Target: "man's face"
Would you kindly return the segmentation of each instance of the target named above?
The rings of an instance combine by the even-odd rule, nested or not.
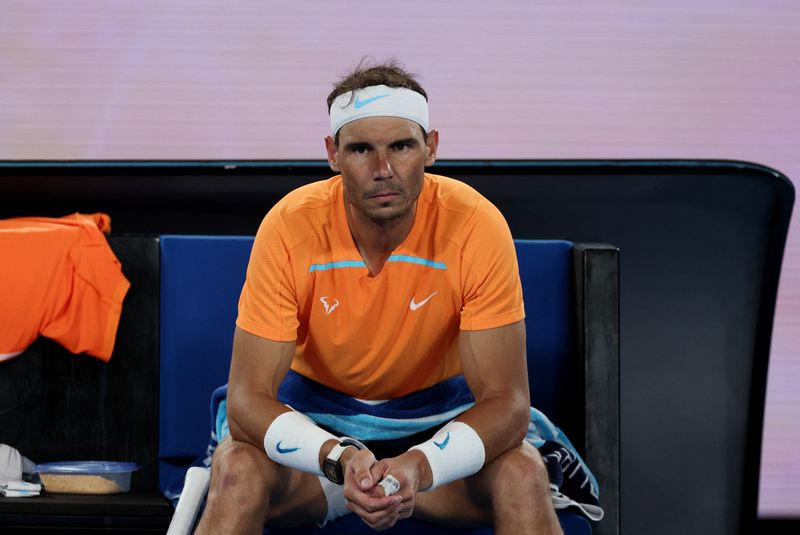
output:
[[[393,117],[371,117],[348,123],[339,130],[338,146],[330,136],[326,138],[326,147],[331,168],[342,175],[345,200],[358,214],[377,224],[383,224],[403,218],[413,216],[416,203],[424,182],[424,168],[434,163],[438,141],[438,131],[430,132],[426,143],[420,125],[409,120]]]

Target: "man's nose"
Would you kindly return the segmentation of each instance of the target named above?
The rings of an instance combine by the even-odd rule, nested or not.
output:
[[[388,152],[384,150],[375,151],[376,159],[374,163],[374,180],[385,180],[393,177],[393,173],[392,166],[390,162]]]

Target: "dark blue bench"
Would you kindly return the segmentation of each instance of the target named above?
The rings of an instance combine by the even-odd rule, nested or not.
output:
[[[566,432],[584,456],[600,482],[602,507],[613,512],[618,506],[619,443],[618,438],[618,360],[616,306],[616,249],[610,246],[573,244],[565,241],[517,240],[516,245],[526,309],[527,350],[532,402]],[[208,406],[212,390],[227,381],[237,305],[253,238],[236,236],[161,235],[159,481],[162,490],[174,479],[182,475],[186,466],[205,451],[210,427]],[[600,524],[592,526],[582,517],[570,511],[558,511],[566,534],[616,533]],[[346,518],[331,524],[320,533],[343,533],[372,532],[357,518]],[[393,532],[432,534],[450,532],[412,519],[399,524]],[[469,534],[491,534],[492,529],[469,530]]]

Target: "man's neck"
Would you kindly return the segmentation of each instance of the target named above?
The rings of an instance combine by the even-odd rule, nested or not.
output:
[[[348,224],[353,239],[357,248],[369,270],[371,276],[375,276],[380,273],[386,261],[392,253],[406,238],[413,227],[416,213],[416,205],[411,211],[400,218],[393,220],[378,222],[366,218],[348,204],[346,210]]]

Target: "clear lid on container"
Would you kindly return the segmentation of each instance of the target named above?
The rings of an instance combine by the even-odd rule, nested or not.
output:
[[[40,464],[36,464],[36,471],[40,473],[74,474],[123,473],[135,471],[139,469],[137,464],[130,462],[92,461],[63,461]]]

